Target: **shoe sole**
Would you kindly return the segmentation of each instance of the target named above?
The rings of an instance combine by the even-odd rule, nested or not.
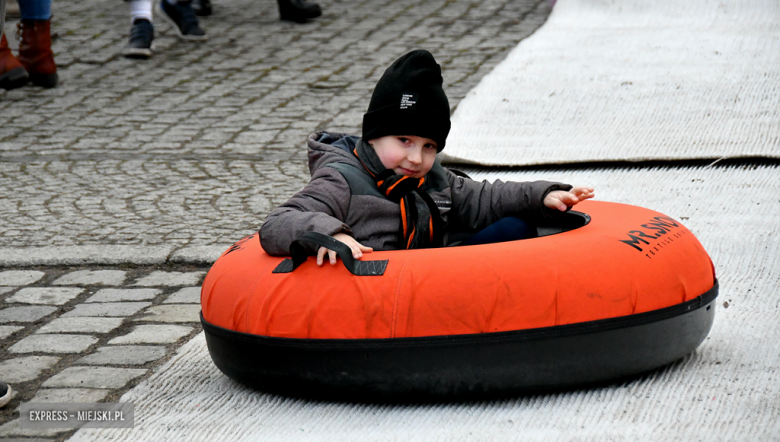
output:
[[[12,390],[10,385],[8,385],[6,394],[4,396],[0,397],[0,408],[4,407],[6,405],[10,402],[13,390]]]
[[[174,30],[179,38],[186,41],[205,41],[209,39],[207,35],[200,36],[184,35],[179,28],[174,20],[167,15],[163,10],[159,2],[155,6],[156,13],[164,19]],[[159,0],[164,1],[166,0]]]
[[[29,76],[26,70],[22,67],[18,67],[0,76],[0,88],[7,90],[18,88],[23,86],[29,81]]]
[[[152,54],[153,54],[151,48],[125,48],[122,53],[125,57],[129,58],[138,59],[147,59],[151,58]]]
[[[58,75],[56,72],[51,74],[39,74],[33,73],[29,74],[29,80],[32,84],[46,88],[51,88],[57,85],[58,81]]]

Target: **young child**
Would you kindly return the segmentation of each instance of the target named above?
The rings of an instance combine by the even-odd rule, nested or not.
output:
[[[477,182],[453,173],[436,161],[436,154],[443,149],[450,129],[450,107],[442,86],[441,69],[429,51],[417,50],[402,56],[387,69],[376,86],[363,121],[362,136],[322,132],[310,135],[308,140],[311,180],[307,186],[269,214],[260,231],[262,248],[271,255],[290,255],[289,245],[304,233],[311,231],[329,235],[349,246],[355,259],[372,250],[388,250],[481,244],[536,237],[535,223],[561,216],[568,208],[594,196],[592,188],[543,181],[529,182]],[[308,244],[310,254],[317,254],[317,265],[322,265],[326,252],[332,265],[336,263],[336,252]]]

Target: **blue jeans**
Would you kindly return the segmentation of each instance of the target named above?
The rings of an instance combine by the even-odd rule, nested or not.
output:
[[[536,227],[516,217],[505,217],[473,235],[461,243],[461,246],[486,244],[526,239],[537,237]]]
[[[51,0],[18,0],[21,17],[25,20],[49,20],[51,17]]]

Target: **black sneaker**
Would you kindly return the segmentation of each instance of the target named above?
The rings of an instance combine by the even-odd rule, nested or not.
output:
[[[306,0],[277,0],[281,19],[285,21],[293,21],[299,23],[304,23],[309,19],[319,17],[322,13],[320,6],[318,4],[309,2]]]
[[[130,31],[129,41],[127,46],[123,51],[123,55],[129,58],[147,59],[152,56],[151,45],[154,38],[154,32],[152,23],[145,19],[136,19],[133,24]]]
[[[0,381],[0,408],[4,407],[11,400],[12,390],[10,386],[4,382]]]
[[[202,41],[207,40],[206,31],[199,27],[198,19],[189,1],[185,2],[178,2],[172,6],[167,0],[161,0],[158,4],[158,13],[173,26],[180,38],[184,40],[197,41]]]
[[[192,8],[198,16],[208,16],[212,14],[212,6],[210,0],[191,0],[191,6]]]

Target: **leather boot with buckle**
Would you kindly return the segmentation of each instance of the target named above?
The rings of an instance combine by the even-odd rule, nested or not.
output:
[[[9,47],[5,34],[0,37],[0,88],[8,90],[17,88],[26,84],[28,80],[28,73],[19,61],[13,55]]]
[[[18,23],[18,33],[20,40],[18,60],[26,69],[33,84],[49,88],[57,85],[58,79],[56,66],[51,48],[50,20],[23,20]]]

